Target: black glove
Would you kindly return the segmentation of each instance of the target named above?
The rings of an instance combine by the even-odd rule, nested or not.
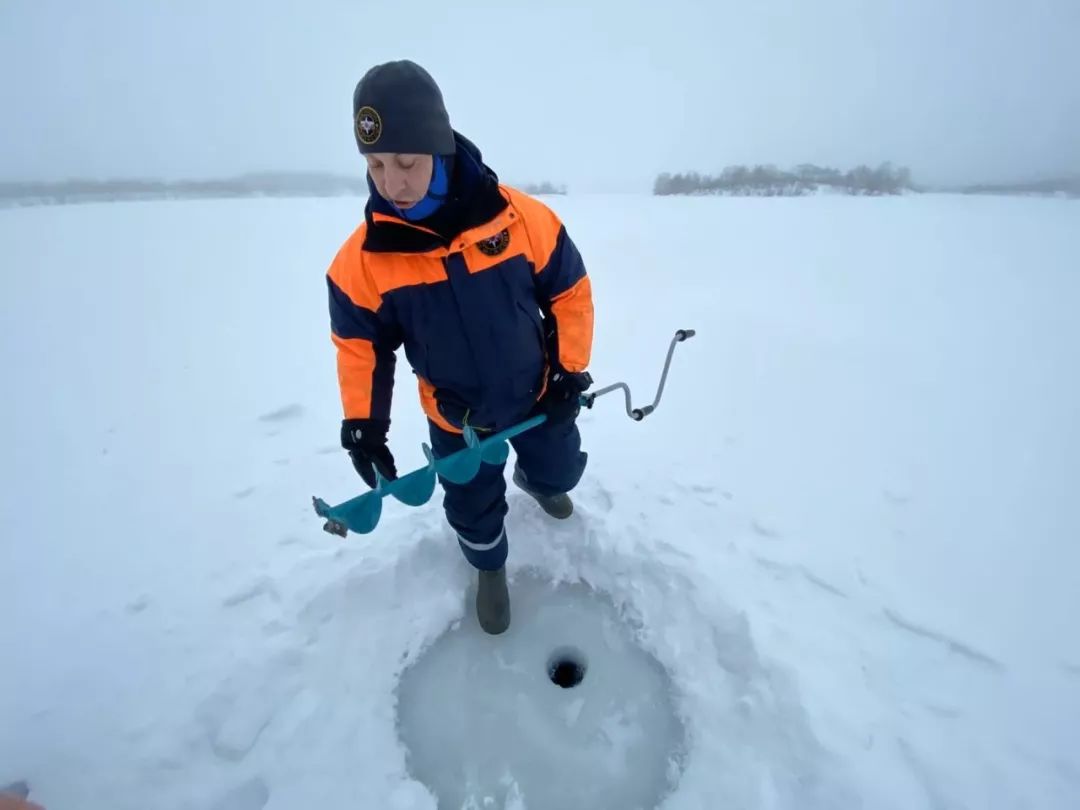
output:
[[[387,445],[387,434],[390,422],[383,420],[358,419],[347,419],[342,422],[341,439],[342,446],[348,451],[355,469],[368,486],[374,489],[377,484],[375,469],[387,480],[393,480],[397,475],[394,459]]]
[[[580,372],[574,373],[555,368],[552,372],[544,395],[539,402],[540,410],[547,415],[548,422],[555,424],[567,423],[575,420],[580,410],[580,396],[594,383],[589,372]]]

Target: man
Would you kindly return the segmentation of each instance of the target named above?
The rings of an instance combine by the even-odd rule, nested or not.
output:
[[[512,480],[555,518],[568,518],[573,506],[567,493],[579,483],[587,461],[576,424],[580,396],[591,384],[588,367],[593,338],[593,306],[590,282],[580,255],[557,216],[540,201],[500,183],[473,143],[452,128],[439,87],[425,69],[408,60],[374,66],[358,83],[353,95],[354,137],[367,165],[370,194],[364,221],[341,247],[327,273],[331,327],[344,414],[340,438],[361,478],[371,487],[377,486],[376,471],[388,480],[398,474],[387,442],[396,351],[401,345],[417,379],[421,406],[428,419],[432,450],[440,458],[464,447],[463,429],[470,425],[480,438],[542,412],[547,421],[511,440],[517,457]],[[479,571],[476,608],[481,628],[494,635],[506,630],[511,617],[504,564],[508,553],[504,467],[484,464],[475,479],[460,486],[440,478],[448,523],[456,530],[463,555]]]

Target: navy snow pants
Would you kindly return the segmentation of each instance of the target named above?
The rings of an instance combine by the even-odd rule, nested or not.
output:
[[[476,477],[462,486],[438,477],[444,491],[444,508],[449,524],[457,533],[461,549],[468,563],[481,570],[496,570],[504,565],[508,554],[508,543],[504,529],[504,520],[507,513],[505,466],[482,463]],[[524,475],[531,489],[542,495],[566,494],[577,485],[583,475],[588,455],[582,451],[580,434],[575,422],[553,425],[545,422],[510,439],[510,443],[517,456],[516,464]],[[436,457],[442,457],[465,447],[463,435],[445,431],[429,420],[429,428],[432,449]]]

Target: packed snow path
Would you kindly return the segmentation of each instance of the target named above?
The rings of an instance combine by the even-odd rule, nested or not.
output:
[[[648,399],[673,330],[694,327],[698,336],[677,351],[661,410],[633,424],[613,399],[582,415],[590,463],[573,520],[553,524],[526,497],[512,496],[511,581],[521,600],[504,654],[547,656],[556,639],[542,632],[544,610],[592,610],[624,639],[656,707],[654,749],[632,749],[640,794],[676,808],[1071,808],[1080,790],[1079,516],[1073,505],[1080,472],[1075,304],[1080,298],[1080,209],[1074,201],[971,198],[740,200],[620,196],[554,198],[591,270],[598,311],[593,373],[600,384],[623,379]],[[447,735],[454,717],[420,701],[441,667],[469,659],[470,644],[500,645],[472,634],[469,572],[443,522],[438,499],[419,510],[389,503],[376,534],[342,540],[323,533],[309,498],[350,498],[361,485],[336,443],[339,414],[322,272],[359,213],[358,199],[89,205],[0,211],[0,357],[6,376],[0,414],[5,449],[0,516],[0,785],[25,779],[48,810],[275,810],[300,807],[438,808],[441,775],[471,765],[464,745],[439,758],[414,741],[425,717]],[[425,433],[410,374],[399,369],[391,440],[400,468],[418,466]],[[495,806],[538,810],[545,763],[495,778]],[[608,649],[588,638],[586,680],[601,673]],[[483,688],[445,711],[483,705]],[[476,783],[477,808],[494,788]]]

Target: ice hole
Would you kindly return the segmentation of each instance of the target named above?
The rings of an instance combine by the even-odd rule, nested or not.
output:
[[[576,687],[584,679],[587,667],[584,655],[578,650],[568,647],[563,647],[556,650],[549,659],[547,670],[550,680],[556,685],[565,689]]]

